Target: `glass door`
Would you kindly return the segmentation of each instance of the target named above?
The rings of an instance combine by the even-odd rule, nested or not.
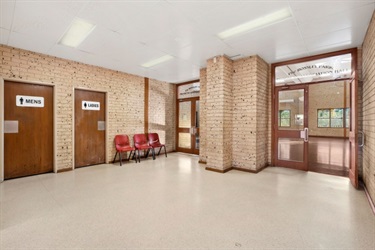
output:
[[[308,158],[307,154],[308,150],[308,116],[307,112],[308,96],[308,85],[303,86],[285,87],[277,87],[275,93],[275,102],[276,106],[275,119],[275,136],[274,138],[275,166],[287,167],[302,170],[307,170],[307,162]]]
[[[199,98],[191,98],[187,99],[179,100],[177,114],[178,112],[177,127],[177,151],[182,152],[194,154],[199,154]]]

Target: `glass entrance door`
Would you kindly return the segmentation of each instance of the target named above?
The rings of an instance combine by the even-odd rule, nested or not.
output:
[[[283,87],[276,88],[275,97],[276,108],[275,117],[275,139],[274,143],[275,161],[275,166],[287,167],[302,170],[307,170],[307,162],[308,158],[307,154],[308,150],[308,117],[307,110],[308,86]]]
[[[199,154],[199,98],[190,98],[188,99],[179,100],[178,108],[177,113],[178,111],[177,128],[177,151],[182,152],[194,154]]]
[[[358,187],[358,86],[357,63],[357,49],[350,49],[341,51],[308,57],[272,64],[272,76],[274,89],[273,108],[273,137],[272,144],[274,165],[336,175],[348,176],[354,187]]]

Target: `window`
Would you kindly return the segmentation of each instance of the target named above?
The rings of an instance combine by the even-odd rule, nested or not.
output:
[[[330,109],[319,109],[317,110],[318,114],[318,128],[347,128],[349,127],[350,119],[350,113],[349,108],[334,108]]]
[[[290,110],[279,110],[279,127],[290,127],[290,124],[291,114]]]

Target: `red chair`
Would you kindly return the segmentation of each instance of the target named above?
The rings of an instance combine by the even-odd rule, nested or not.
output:
[[[138,149],[138,161],[140,162],[139,150],[147,150],[147,153],[145,154],[145,158],[147,158],[150,151],[151,150],[153,158],[154,161],[155,159],[155,155],[154,148],[148,144],[148,142],[145,134],[135,134],[133,138],[134,140],[134,146],[137,151]]]
[[[154,148],[159,148],[158,154],[156,155],[160,155],[161,150],[164,146],[165,155],[167,158],[167,154],[165,144],[161,144],[159,138],[158,134],[156,133],[149,133],[148,136],[149,145],[153,147]]]
[[[129,161],[133,152],[134,152],[133,156],[136,160],[135,153],[136,155],[136,150],[135,148],[130,146],[129,137],[126,135],[116,135],[114,139],[115,146],[116,150],[116,153],[113,162],[114,163],[118,152],[119,154],[120,162],[120,166],[122,166],[122,158],[121,153],[124,152],[130,152],[128,159]],[[138,154],[139,156],[139,151]],[[136,162],[137,164],[137,159]]]

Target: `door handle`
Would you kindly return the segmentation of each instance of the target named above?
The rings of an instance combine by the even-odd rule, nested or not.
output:
[[[359,147],[363,147],[364,145],[365,139],[365,135],[363,131],[358,131],[359,134],[361,134],[361,145],[360,143]]]
[[[191,135],[195,135],[197,132],[197,128],[195,127],[191,127],[189,131]]]
[[[304,132],[305,134],[304,138],[304,142],[308,142],[309,136],[309,132],[308,128],[304,128]]]

